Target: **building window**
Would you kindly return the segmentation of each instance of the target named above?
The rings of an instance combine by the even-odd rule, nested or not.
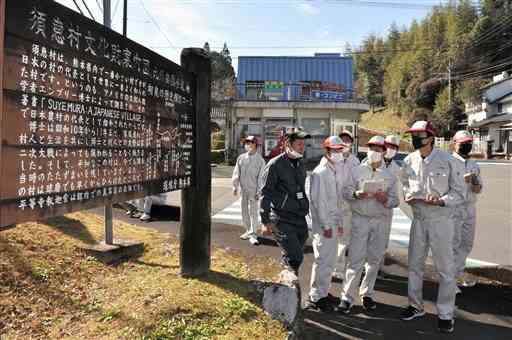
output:
[[[247,81],[246,84],[246,98],[255,100],[259,99],[263,99],[264,82],[262,81]]]

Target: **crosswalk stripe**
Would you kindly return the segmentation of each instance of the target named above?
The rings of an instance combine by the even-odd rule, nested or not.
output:
[[[392,225],[390,235],[390,246],[392,247],[405,249],[409,247],[410,230],[412,222],[410,218],[399,208],[395,208],[393,211]],[[223,210],[212,216],[212,222],[221,223],[242,227],[241,204],[241,199],[239,199]],[[496,264],[468,258],[466,262],[466,267],[498,266]],[[309,186],[309,180],[306,183],[306,192],[309,192],[308,188]],[[307,220],[310,227],[311,225],[311,220],[308,214]]]

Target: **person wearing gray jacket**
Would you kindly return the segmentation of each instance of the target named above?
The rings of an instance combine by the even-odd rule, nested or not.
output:
[[[330,136],[324,142],[325,154],[318,166],[312,172],[309,198],[311,203],[310,208],[312,220],[312,232],[314,257],[311,275],[311,283],[309,307],[325,312],[335,311],[336,306],[340,301],[329,293],[332,275],[337,257],[338,237],[343,235],[342,220],[342,213],[339,209],[341,198],[338,194],[336,171],[336,164],[343,161],[342,152],[345,146],[341,139],[337,136]]]
[[[465,187],[460,167],[451,155],[434,147],[434,138],[437,133],[429,121],[416,121],[407,132],[412,133],[412,144],[416,151],[408,155],[404,160],[404,166],[401,175],[401,181],[404,187],[404,194],[405,202],[411,205],[413,213],[408,254],[409,263],[408,288],[409,305],[401,315],[401,320],[408,321],[425,315],[423,304],[423,277],[426,259],[431,248],[434,266],[439,276],[439,287],[436,305],[438,314],[438,328],[440,332],[451,333],[454,329],[454,318],[456,287],[456,271],[453,250],[453,242],[455,230],[454,217],[456,207],[463,203]]]
[[[233,190],[234,195],[237,195],[240,187],[242,218],[246,232],[240,236],[241,239],[249,241],[252,245],[258,245],[257,230],[259,226],[258,215],[258,201],[259,203],[258,191],[265,165],[264,159],[257,151],[257,138],[254,136],[248,136],[245,140],[244,146],[247,152],[240,155],[237,160],[232,176]]]
[[[367,270],[358,294],[362,296],[363,307],[368,310],[373,310],[377,307],[374,298],[374,287],[380,265],[386,249],[386,221],[390,211],[399,205],[396,183],[396,178],[383,166],[384,138],[380,136],[376,136],[368,143],[369,149],[366,162],[354,169],[350,181],[343,187],[343,197],[349,202],[352,210],[352,232],[348,255],[348,265],[339,310],[344,313],[349,313],[357,297],[357,292],[359,280],[366,260]]]
[[[304,139],[311,137],[303,131],[298,130],[287,134],[285,145],[285,152],[269,161],[264,170],[260,195],[260,214],[264,235],[273,234],[281,249],[283,266],[298,275],[298,271],[303,260],[303,249],[308,236],[308,229],[306,217],[309,212],[309,202],[305,190],[306,170],[301,160],[305,148]]]

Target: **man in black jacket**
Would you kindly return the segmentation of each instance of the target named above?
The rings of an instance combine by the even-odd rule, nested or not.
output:
[[[282,262],[285,267],[292,270],[297,274],[303,259],[303,249],[308,236],[308,230],[306,216],[309,212],[309,202],[305,190],[306,171],[301,159],[305,150],[304,140],[311,136],[303,131],[296,131],[288,134],[285,144],[285,152],[269,161],[264,170],[262,181],[260,209],[261,221],[263,225],[263,235],[273,233],[276,241],[282,250]]]

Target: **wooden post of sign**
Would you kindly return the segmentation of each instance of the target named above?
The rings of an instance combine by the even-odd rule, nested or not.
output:
[[[0,129],[2,129],[4,125],[3,118],[4,114],[3,95],[3,76],[4,50],[5,24],[5,12],[6,0],[0,0]],[[1,157],[2,153],[2,143],[0,143],[0,166],[2,165],[2,161]],[[2,134],[0,130],[0,137]],[[0,222],[1,220],[1,214],[0,216]],[[0,169],[1,171],[1,166]]]
[[[210,268],[211,220],[211,178],[210,155],[210,106],[211,84],[211,67],[210,58],[203,49],[195,48],[188,48],[181,51],[181,65],[187,71],[195,75],[196,79],[195,96],[195,124],[194,128],[195,142],[193,161],[194,178],[192,187],[183,190],[181,194],[180,254],[181,276],[196,277],[207,273]]]

